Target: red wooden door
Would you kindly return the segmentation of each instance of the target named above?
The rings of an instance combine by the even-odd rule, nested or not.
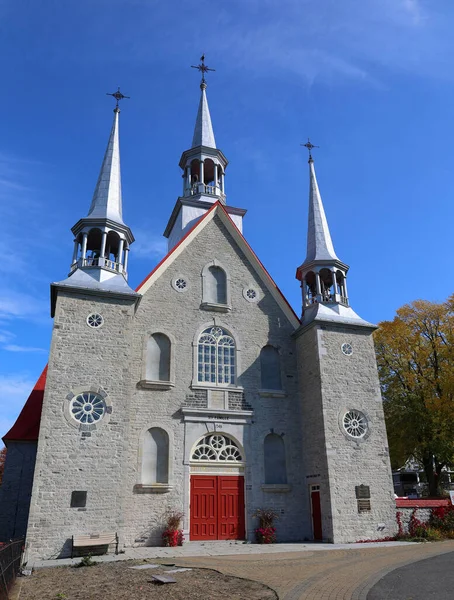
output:
[[[239,476],[218,476],[218,539],[226,540],[227,539],[244,539],[245,535],[244,512],[244,478]]]
[[[190,528],[190,540],[244,539],[245,535],[244,504],[244,478],[240,476],[206,476],[192,475],[191,479],[190,510],[191,517]]]
[[[320,491],[319,486],[312,486],[311,491],[312,522],[313,526],[313,534],[314,540],[323,540],[322,531],[321,510],[320,495]]]
[[[191,476],[191,495],[190,506],[191,512],[190,535],[191,540],[217,540],[217,476]]]

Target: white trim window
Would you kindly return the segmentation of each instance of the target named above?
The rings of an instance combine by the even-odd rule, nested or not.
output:
[[[198,342],[198,374],[197,378],[199,383],[207,383],[215,385],[224,385],[235,384],[236,372],[236,351],[235,342],[231,334],[221,327],[216,326],[205,329],[200,335]]]

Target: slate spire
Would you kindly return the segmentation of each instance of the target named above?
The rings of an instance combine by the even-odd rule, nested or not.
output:
[[[123,225],[122,210],[122,195],[121,182],[120,159],[119,136],[119,118],[120,110],[118,106],[114,110],[114,117],[111,132],[91,204],[87,218],[103,218],[111,220]]]
[[[203,146],[215,149],[216,145],[211,118],[208,103],[206,92],[207,85],[204,80],[200,85],[201,93],[192,143],[192,148]]]

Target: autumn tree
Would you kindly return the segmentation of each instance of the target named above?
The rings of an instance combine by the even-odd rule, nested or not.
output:
[[[379,373],[393,469],[399,467],[412,456],[422,464],[429,484],[429,494],[435,496],[439,491],[440,474],[443,467],[454,463],[454,293],[446,302],[436,303],[418,300],[399,309],[394,320],[381,322],[374,335]]]
[[[5,463],[6,457],[6,447],[3,447],[0,451],[0,485],[1,485],[3,477]]]

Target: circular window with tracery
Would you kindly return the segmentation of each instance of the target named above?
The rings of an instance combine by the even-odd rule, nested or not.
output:
[[[80,423],[87,424],[93,424],[98,422],[104,415],[106,411],[106,404],[104,398],[100,395],[93,392],[84,392],[73,397],[70,403],[70,412],[73,418]]]
[[[102,326],[104,322],[103,318],[100,314],[96,313],[91,313],[93,314],[88,315],[86,322],[87,322],[87,325],[93,328],[98,328]]]
[[[356,439],[364,437],[368,430],[368,425],[366,417],[363,413],[359,411],[351,410],[346,413],[343,418],[343,427],[345,432],[350,436]]]
[[[235,462],[242,462],[243,460],[241,453],[236,443],[231,439],[223,435],[217,434],[210,434],[199,441],[192,455],[191,460],[198,461]]]
[[[188,287],[188,282],[186,278],[182,276],[178,276],[172,280],[172,287],[178,292],[183,292],[187,291]]]
[[[341,347],[341,349],[344,355],[349,356],[351,356],[353,352],[353,349],[351,344],[349,343],[343,343]]]
[[[249,302],[257,302],[259,299],[259,295],[257,290],[253,287],[247,287],[243,289],[243,297]]]

